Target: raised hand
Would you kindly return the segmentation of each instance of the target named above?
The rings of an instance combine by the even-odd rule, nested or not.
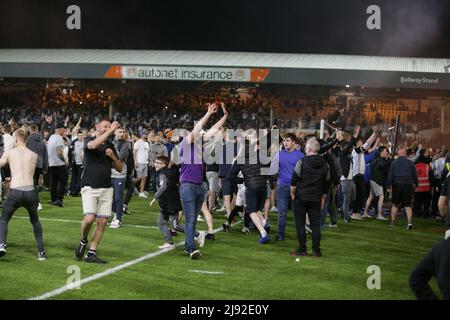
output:
[[[359,136],[361,129],[362,128],[358,125],[356,126],[355,127],[354,134],[355,138]]]
[[[225,116],[226,114],[228,117],[228,112],[225,107],[225,105],[222,101],[221,106],[222,110]]]
[[[218,105],[215,103],[211,103],[213,104],[208,104],[208,113],[212,114],[216,113],[218,109]]]
[[[106,148],[105,155],[107,156],[111,158],[111,159],[115,159],[115,155],[112,149],[108,148],[107,150]]]
[[[381,138],[382,137],[377,137],[375,144],[375,146],[378,146],[380,144]]]
[[[110,125],[110,130],[114,132],[117,128],[119,128],[120,125],[119,122],[115,121]]]

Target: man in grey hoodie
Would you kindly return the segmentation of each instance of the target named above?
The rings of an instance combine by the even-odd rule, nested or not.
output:
[[[33,179],[34,179],[34,185],[36,189],[36,193],[38,190],[40,174],[46,174],[48,167],[48,154],[46,144],[42,139],[42,137],[38,130],[38,126],[34,124],[29,126],[30,134],[26,144],[27,148],[34,152],[38,155],[38,160],[37,158],[36,166]],[[42,209],[41,203],[39,201],[38,210]]]

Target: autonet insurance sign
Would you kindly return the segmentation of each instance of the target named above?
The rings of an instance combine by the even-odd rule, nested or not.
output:
[[[157,80],[208,81],[241,82],[259,82],[264,81],[268,73],[268,69],[238,68],[219,68],[197,67],[160,66],[128,66],[111,66],[105,74],[105,78],[126,79]]]

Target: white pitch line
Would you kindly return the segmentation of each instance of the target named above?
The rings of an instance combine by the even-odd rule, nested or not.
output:
[[[224,274],[224,272],[220,271],[212,271],[196,270],[188,270],[188,272],[200,273],[205,274]]]
[[[99,279],[121,270],[137,264],[146,260],[153,258],[162,254],[173,250],[177,247],[184,245],[184,241],[183,241],[176,244],[175,247],[168,249],[162,249],[158,251],[148,254],[136,259],[106,270],[100,273],[94,274],[94,275],[77,282],[66,285],[57,289],[29,299],[27,300],[44,300],[58,295],[77,287],[82,285]],[[221,227],[213,230],[213,234],[218,232],[222,229]],[[233,225],[241,224],[241,221],[239,221]]]
[[[62,222],[73,223],[81,224],[82,221],[69,220],[61,219],[47,218],[43,217],[39,217],[39,220],[48,221]],[[159,229],[158,227],[154,226],[134,225],[127,224],[123,224],[120,226],[127,227],[141,228],[150,229]],[[29,217],[25,216],[13,216],[13,217],[21,219],[29,219]],[[108,225],[110,224],[109,222]]]

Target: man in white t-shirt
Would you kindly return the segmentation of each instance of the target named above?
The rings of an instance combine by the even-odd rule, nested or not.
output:
[[[49,169],[49,173],[51,178],[51,204],[60,207],[64,207],[63,202],[63,198],[65,193],[67,181],[67,171],[65,167],[69,165],[64,156],[64,145],[63,135],[65,131],[65,127],[63,123],[59,122],[56,126],[55,134],[51,135],[50,139],[49,139],[47,148],[48,152]]]
[[[4,153],[13,148],[13,138],[11,134],[11,126],[7,123],[4,127],[3,141],[4,145]],[[6,166],[2,168],[1,173],[2,179],[5,180],[11,177],[10,169],[8,163]],[[1,179],[0,182],[1,184]]]
[[[137,178],[136,183],[140,183],[139,188],[140,188],[139,193],[139,197],[147,198],[147,195],[144,193],[145,185],[148,173],[149,153],[149,145],[147,141],[147,134],[142,132],[140,139],[135,142],[133,152],[134,150],[134,158],[136,173]]]

